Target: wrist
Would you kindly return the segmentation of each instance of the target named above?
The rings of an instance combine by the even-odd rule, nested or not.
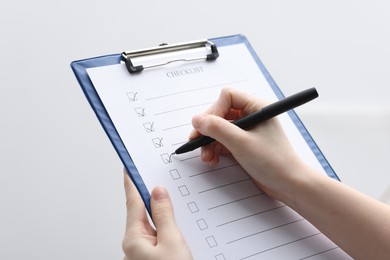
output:
[[[285,179],[280,182],[283,184],[275,198],[292,208],[296,209],[300,208],[300,204],[304,201],[311,196],[312,192],[320,186],[321,178],[323,176],[311,168],[298,158],[292,164],[291,162],[287,173],[283,175]]]

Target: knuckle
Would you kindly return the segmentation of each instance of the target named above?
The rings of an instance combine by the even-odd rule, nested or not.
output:
[[[207,125],[208,130],[211,132],[221,132],[222,129],[223,131],[224,126],[223,122],[218,118],[214,117],[216,118],[214,118],[210,120],[209,121]]]
[[[138,201],[137,202],[137,198],[136,196],[131,194],[132,195],[128,195],[126,199],[126,207],[129,208],[134,208],[136,205]]]
[[[127,255],[133,255],[135,251],[136,252],[139,247],[138,243],[136,241],[133,237],[125,236],[124,237],[122,241],[122,248],[123,252]]]
[[[162,203],[155,207],[154,206],[153,213],[154,217],[160,219],[167,219],[172,218],[173,215],[172,208],[171,206],[165,203]]]
[[[221,96],[230,96],[231,92],[232,94],[232,89],[228,87],[223,87],[221,90]]]

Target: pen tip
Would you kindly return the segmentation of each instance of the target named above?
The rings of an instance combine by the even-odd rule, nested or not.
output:
[[[174,152],[170,154],[172,155],[170,156],[176,155],[176,153]]]

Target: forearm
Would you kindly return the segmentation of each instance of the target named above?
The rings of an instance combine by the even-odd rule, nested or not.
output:
[[[209,136],[218,141],[202,148],[202,160],[213,166],[217,163],[221,155],[230,152],[261,189],[271,197],[279,200],[294,209],[342,248],[355,258],[368,259],[379,259],[388,257],[390,253],[390,210],[388,206],[380,203],[335,181],[308,168],[298,157],[285,134],[282,127],[276,118],[268,120],[247,131],[241,129],[232,124],[227,120],[235,120],[244,115],[252,114],[265,106],[266,102],[235,90],[225,89],[216,103],[205,114],[194,116],[192,122],[197,134]]]
[[[297,178],[291,183],[291,187],[281,200],[300,214],[309,221],[339,246],[356,259],[388,259],[390,252],[390,210],[389,206],[381,203],[363,194],[358,192],[339,182],[305,167],[302,170],[302,178]]]

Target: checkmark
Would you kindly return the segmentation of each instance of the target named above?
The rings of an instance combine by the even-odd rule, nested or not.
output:
[[[164,163],[167,164],[172,162],[171,155],[170,155],[167,153],[163,154],[162,153],[161,157]]]
[[[143,124],[146,131],[146,132],[151,133],[149,132],[154,132],[154,122],[147,122],[149,123],[145,123]]]
[[[152,141],[155,147],[158,148],[163,147],[162,139],[164,138],[153,138]]]
[[[128,92],[127,95],[131,103],[132,102],[137,101],[137,94],[139,93],[135,92]]]
[[[138,117],[145,117],[146,115],[145,108],[141,107],[137,107],[139,108],[135,108],[135,111]]]

